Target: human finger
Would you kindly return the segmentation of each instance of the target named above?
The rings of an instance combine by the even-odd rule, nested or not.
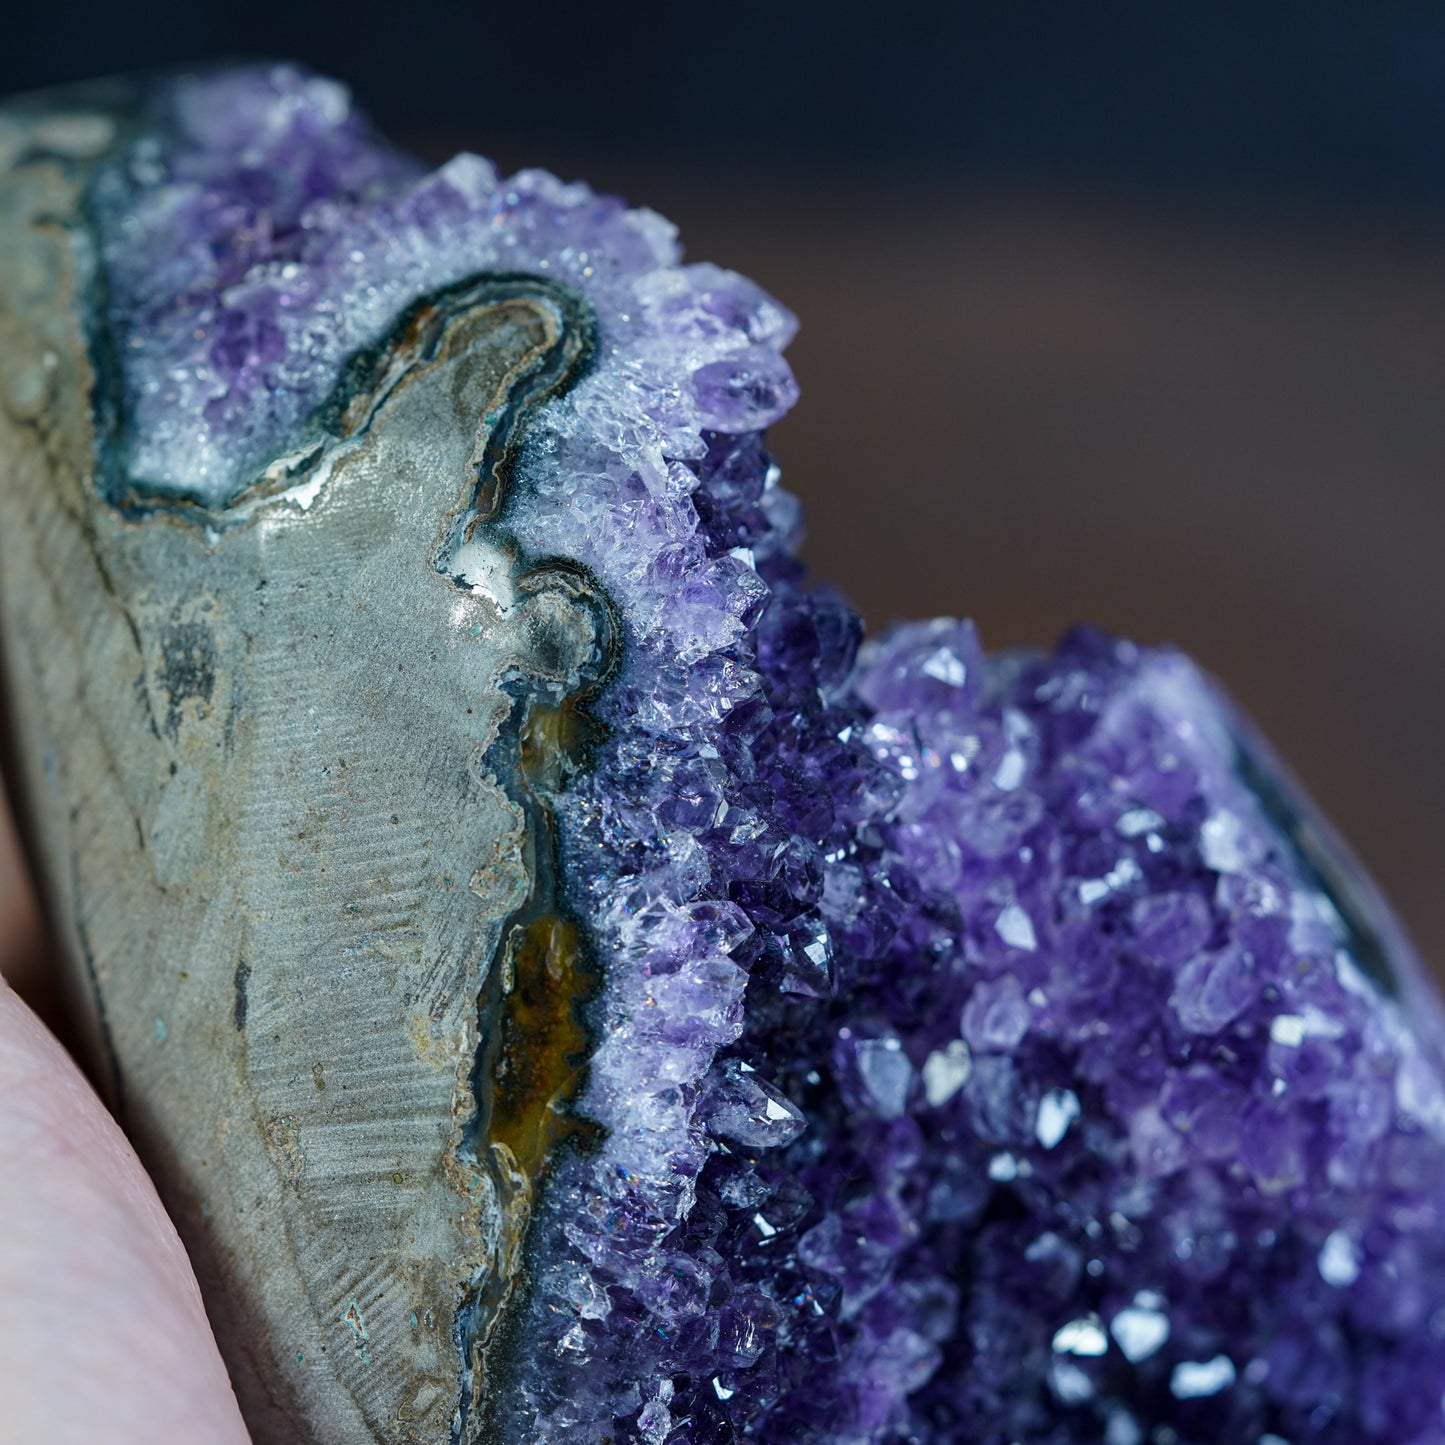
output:
[[[158,1441],[183,1441],[190,1445],[241,1445],[248,1439],[186,1255],[148,1177],[123,1134],[68,1054],[12,989],[0,981],[0,1397],[5,1403],[3,1438],[59,1445],[152,1445]]]

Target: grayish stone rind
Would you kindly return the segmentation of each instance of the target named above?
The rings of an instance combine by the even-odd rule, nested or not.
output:
[[[110,452],[87,300],[97,282],[82,209],[86,168],[108,144],[114,123],[101,112],[10,115],[0,134],[0,593],[16,786],[103,1082],[160,1186],[191,1251],[248,1420],[257,1440],[432,1442],[480,1438],[488,1380],[486,1344],[518,1284],[534,1181],[478,1124],[473,1068],[500,994],[487,980],[511,920],[535,899],[541,816],[512,764],[530,698],[557,705],[591,687],[607,663],[603,603],[572,571],[535,566],[495,522],[507,435],[527,406],[584,363],[585,323],[566,294],[539,282],[485,279],[418,307],[334,407],[328,428],[232,507],[215,513],[96,485]],[[491,587],[459,586],[446,564],[464,540]]]

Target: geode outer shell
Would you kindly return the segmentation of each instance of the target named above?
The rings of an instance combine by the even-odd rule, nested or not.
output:
[[[288,463],[283,497],[259,487],[228,508],[169,502],[106,474],[124,400],[107,392],[105,342],[87,328],[93,289],[77,177],[124,118],[64,109],[18,119],[0,249],[9,259],[4,323],[2,575],[16,753],[44,872],[114,1102],[161,1181],[194,1256],[251,1425],[260,1438],[443,1440],[463,1430],[492,1329],[509,1297],[535,1177],[575,1071],[567,994],[539,1022],[555,1035],[511,1050],[517,1079],[502,1107],[474,1092],[473,1073],[507,1027],[493,960],[526,977],[530,939],[569,928],[551,878],[549,823],[522,759],[523,734],[574,707],[610,666],[610,617],[583,572],[560,562],[538,563],[494,522],[525,413],[587,363],[590,319],[573,295],[540,279],[487,277],[412,306],[329,398],[322,439]],[[457,585],[444,569],[460,532],[509,594],[506,609]],[[566,764],[566,743],[537,737],[542,769]],[[552,946],[545,968],[571,967],[566,946]]]

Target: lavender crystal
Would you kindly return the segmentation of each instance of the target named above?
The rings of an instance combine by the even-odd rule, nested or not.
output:
[[[535,552],[581,563],[610,595],[624,629],[623,666],[593,708],[609,731],[591,766],[555,798],[567,887],[603,970],[583,1112],[603,1129],[598,1147],[556,1158],[530,1241],[531,1287],[515,1318],[494,1424],[500,1438],[531,1441],[1046,1442],[1416,1445],[1445,1440],[1445,1024],[1397,930],[1244,722],[1186,658],[1081,630],[1047,656],[986,657],[968,622],[908,625],[862,648],[859,619],[832,593],[806,587],[796,556],[800,520],[761,437],[797,396],[782,352],[795,323],[751,282],[709,265],[684,265],[666,222],[533,170],[501,181],[487,162],[463,155],[429,176],[373,139],[336,85],[281,66],[177,83],[159,98],[156,125],[94,187],[112,335],[133,424],[123,465],[139,486],[222,505],[293,444],[351,356],[420,295],[480,271],[542,274],[585,296],[598,324],[594,370],[538,414],[514,478],[507,523]]]

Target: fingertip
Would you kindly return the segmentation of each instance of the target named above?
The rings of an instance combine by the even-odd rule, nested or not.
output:
[[[133,1149],[75,1063],[13,989],[0,980],[0,1222],[0,1394],[13,1437],[66,1445],[103,1439],[116,1445],[174,1439],[205,1445],[238,1445],[248,1439],[183,1247]]]

